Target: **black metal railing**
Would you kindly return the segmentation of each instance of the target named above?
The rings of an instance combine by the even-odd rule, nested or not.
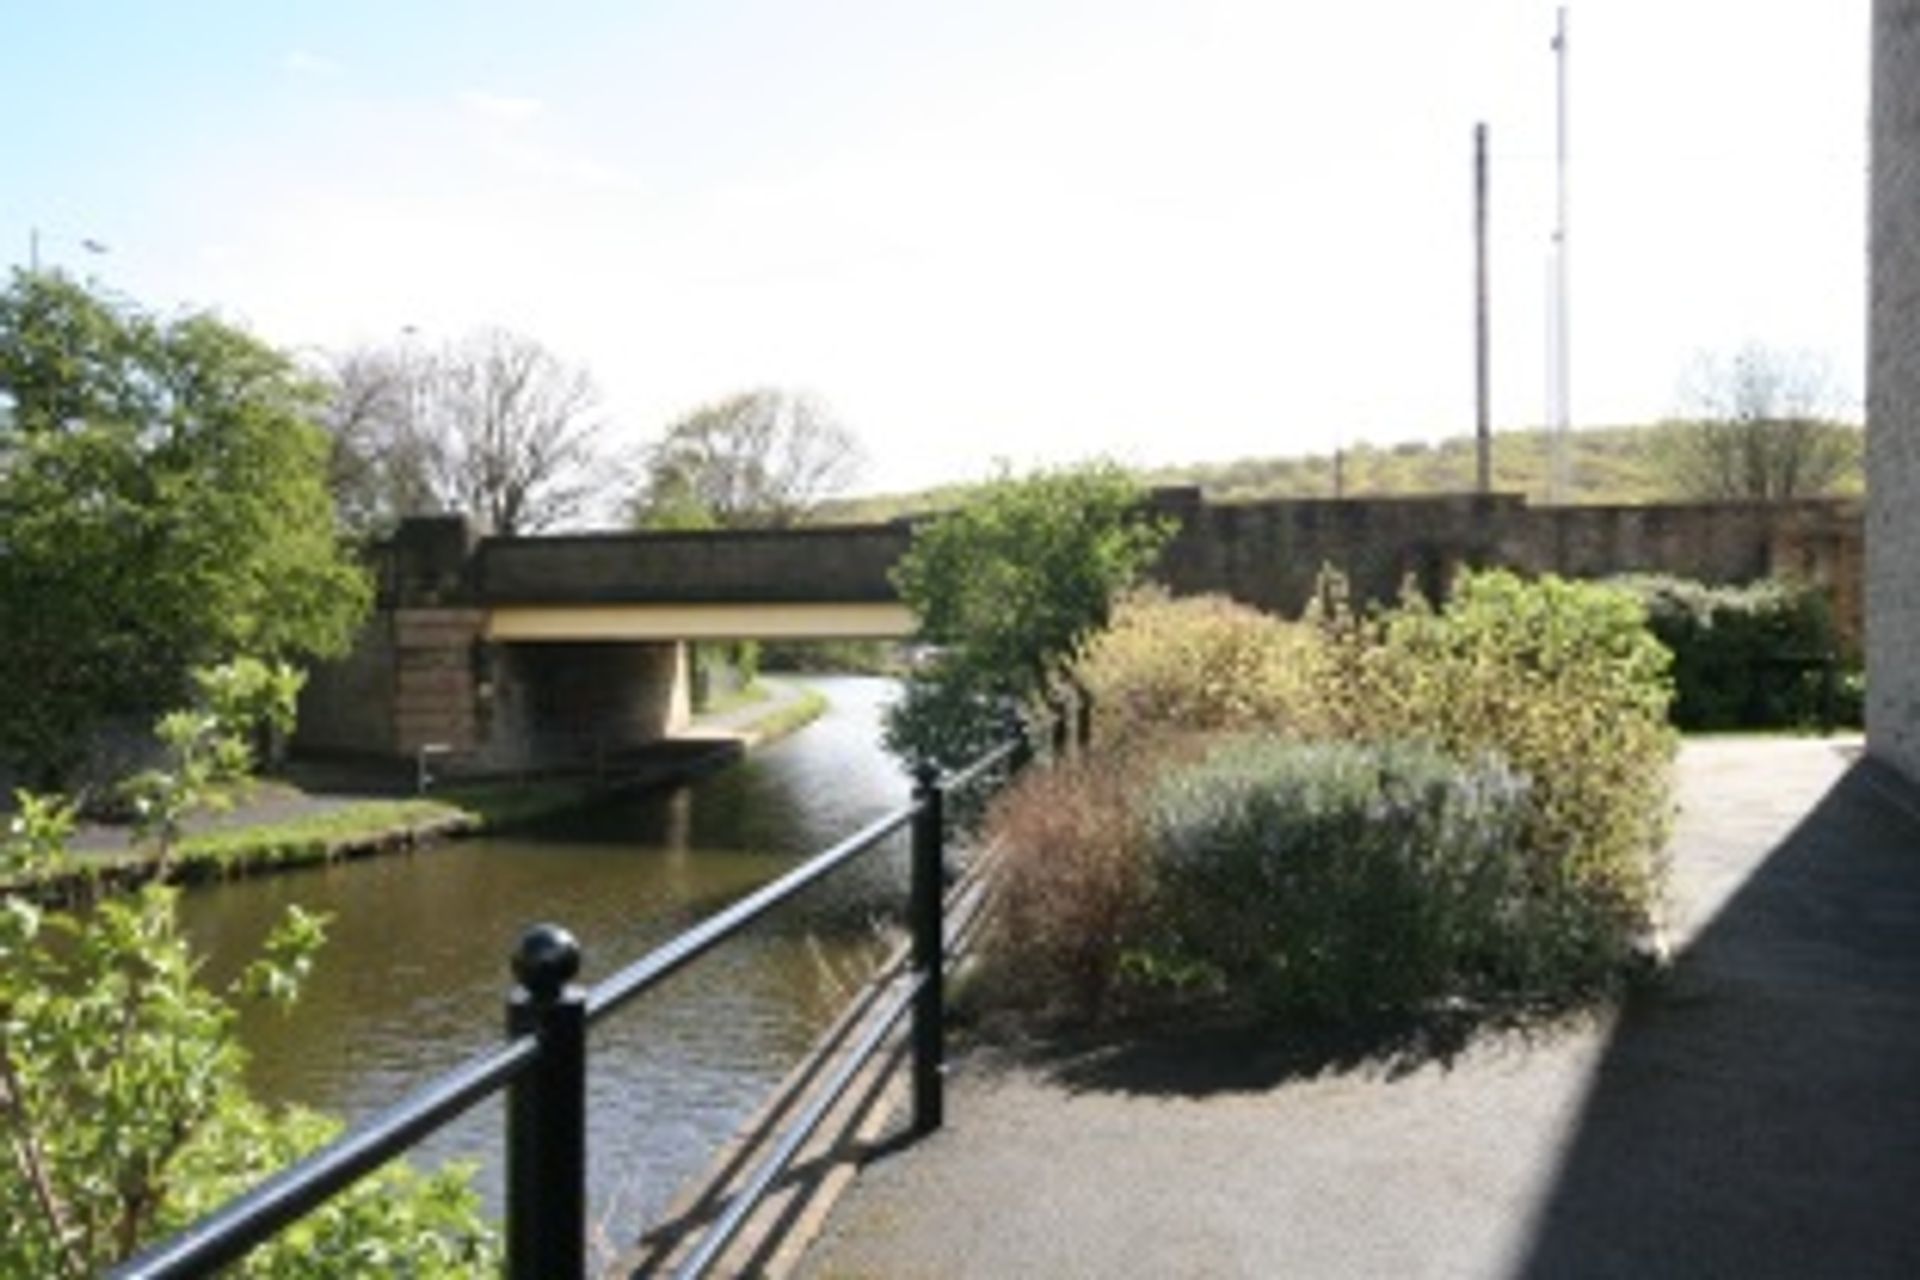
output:
[[[586,1104],[587,1033],[594,1024],[651,990],[770,910],[904,829],[910,830],[910,972],[769,1155],[674,1271],[683,1278],[704,1275],[903,1016],[911,1012],[913,1130],[925,1135],[943,1122],[945,799],[1004,768],[1018,772],[1031,756],[1024,736],[1015,738],[944,778],[933,768],[917,769],[911,800],[586,990],[575,983],[582,955],[572,935],[556,925],[538,925],[525,932],[511,960],[516,984],[505,1002],[508,1038],[172,1237],[124,1263],[111,1274],[123,1280],[202,1276],[242,1258],[249,1250],[498,1091],[508,1089],[506,1160],[506,1256],[508,1277],[581,1277],[587,1267]]]

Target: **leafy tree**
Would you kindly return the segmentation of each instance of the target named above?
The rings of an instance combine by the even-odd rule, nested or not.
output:
[[[894,581],[919,622],[918,640],[935,647],[935,656],[913,673],[889,721],[888,745],[900,755],[952,765],[963,762],[1003,729],[1007,708],[1040,702],[1059,712],[1068,689],[1085,698],[1072,673],[1087,644],[1106,624],[1114,599],[1150,566],[1172,533],[1172,525],[1146,507],[1144,491],[1125,471],[1102,464],[992,480],[951,511],[917,528],[912,547],[896,568]]]
[[[1683,496],[1701,499],[1790,499],[1829,493],[1859,470],[1861,438],[1858,431],[1833,419],[1834,395],[1823,367],[1807,355],[1750,344],[1727,361],[1703,358],[1694,374],[1689,396],[1694,410],[1684,419],[1666,425],[1660,450],[1671,481]]]
[[[599,393],[587,370],[568,364],[532,338],[503,330],[481,330],[428,355],[401,348],[364,348],[338,357],[329,373],[325,423],[333,440],[330,481],[343,524],[364,536],[382,536],[406,516],[451,511],[464,513],[489,532],[506,535],[536,532],[578,517],[606,482],[597,455]]]
[[[146,713],[181,696],[189,667],[244,650],[275,657],[327,657],[345,651],[369,598],[365,576],[339,546],[325,486],[326,437],[313,423],[318,391],[282,354],[203,312],[163,321],[56,274],[16,273],[0,300],[0,549],[0,671],[0,754],[43,784],[58,782],[79,761],[86,732],[109,714]]]
[[[844,490],[856,478],[863,458],[858,441],[813,398],[772,389],[758,389],[700,407],[673,424],[646,452],[640,489],[631,502],[634,523],[644,528],[783,527],[797,523],[826,496]]]
[[[234,1034],[239,1003],[264,1000],[285,1006],[294,1000],[324,938],[324,920],[292,907],[253,963],[223,993],[206,989],[177,922],[175,890],[151,883],[132,896],[106,900],[84,913],[46,912],[15,892],[0,895],[0,1148],[0,1275],[89,1277],[197,1218],[333,1136],[337,1123],[302,1109],[271,1111],[249,1097],[243,1082],[245,1055]],[[395,1165],[353,1188],[253,1253],[238,1269],[248,1275],[339,1277],[379,1274],[446,1276],[491,1274],[497,1250],[464,1170],[454,1167],[428,1175]],[[238,779],[248,760],[246,737],[254,712],[287,717],[298,682],[288,670],[244,663],[202,676],[203,707],[169,716],[181,751],[174,768],[141,779],[140,793],[163,800],[143,829],[166,848],[183,814]],[[0,866],[21,867],[61,859],[71,827],[71,806],[27,796],[0,847]]]

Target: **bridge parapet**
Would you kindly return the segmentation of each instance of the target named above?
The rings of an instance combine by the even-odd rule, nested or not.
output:
[[[371,553],[382,604],[388,608],[485,607],[497,604],[742,603],[891,603],[898,599],[889,572],[911,543],[910,527],[904,523],[674,532],[615,532],[476,538],[462,516],[412,517]]]

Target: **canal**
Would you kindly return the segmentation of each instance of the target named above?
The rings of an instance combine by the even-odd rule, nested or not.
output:
[[[451,842],[428,850],[197,888],[183,896],[182,914],[216,981],[240,965],[289,902],[332,915],[328,941],[301,1002],[289,1013],[252,1009],[242,1025],[254,1089],[266,1101],[303,1104],[357,1120],[499,1038],[510,948],[524,926],[547,919],[571,928],[584,946],[586,982],[597,979],[908,797],[905,776],[880,746],[880,716],[895,687],[888,680],[810,676],[832,706],[815,724],[719,773],[670,791],[627,797],[505,836]],[[889,847],[816,887],[592,1032],[589,1092],[592,1213],[615,1243],[629,1242],[769,1092],[839,1008],[884,946],[889,914],[905,891],[904,848]],[[418,1160],[477,1159],[481,1189],[496,1212],[500,1200],[502,1107],[496,1099],[421,1147]]]

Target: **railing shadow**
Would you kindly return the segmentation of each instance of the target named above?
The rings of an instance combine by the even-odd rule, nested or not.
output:
[[[1856,762],[1747,880],[1678,958],[1667,982],[1640,995],[1622,1011],[1516,1271],[1520,1277],[1803,1276],[1920,1276],[1920,793],[1883,766]]]

